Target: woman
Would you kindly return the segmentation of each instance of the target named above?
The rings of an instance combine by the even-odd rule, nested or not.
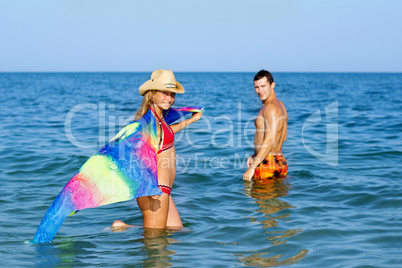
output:
[[[176,93],[184,93],[184,89],[180,83],[176,81],[173,72],[169,70],[156,70],[151,74],[151,79],[144,83],[139,89],[140,96],[144,96],[140,109],[134,115],[134,120],[139,120],[151,109],[157,123],[157,139],[159,142],[157,156],[158,186],[162,191],[162,195],[152,196],[145,196],[137,198],[137,202],[143,214],[143,227],[148,228],[173,228],[178,229],[183,226],[178,212],[171,195],[170,195],[176,174],[176,153],[174,143],[174,134],[200,119],[202,115],[202,111],[198,113],[194,113],[192,117],[179,123],[172,125],[168,125],[164,119],[163,115],[163,111],[169,110],[174,103]],[[116,220],[111,227],[118,228],[122,228],[130,226],[121,221]]]

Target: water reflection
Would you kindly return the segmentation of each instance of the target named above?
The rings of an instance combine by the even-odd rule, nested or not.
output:
[[[97,242],[99,243],[79,240],[73,237],[65,238],[60,238],[56,241],[48,244],[32,244],[36,252],[36,257],[40,260],[36,267],[61,267],[84,266],[95,263],[102,264],[105,258],[112,256],[133,265],[141,267],[172,267],[172,257],[176,252],[168,249],[168,246],[178,241],[169,236],[180,230],[148,229],[144,229],[142,227],[131,229],[129,228],[117,230],[117,232],[127,232],[126,238],[115,236],[114,241],[108,240],[107,246],[104,242],[104,237]],[[107,250],[103,249],[106,246]]]
[[[134,227],[140,228],[143,232],[140,238],[130,241],[133,246],[133,250],[128,250],[127,254],[137,258],[140,254],[142,258],[138,261],[142,264],[141,267],[172,267],[171,258],[172,255],[176,254],[176,252],[172,250],[167,249],[168,246],[173,243],[178,242],[178,240],[168,237],[175,233],[181,230],[165,229],[160,229],[144,228],[141,226],[135,225],[131,225],[127,227],[116,228],[112,228],[112,232],[125,232]],[[138,248],[138,241],[144,245]]]
[[[303,249],[300,252],[293,256],[287,259],[281,260],[279,259],[285,255],[278,255],[270,257],[263,257],[263,255],[267,255],[271,253],[253,253],[252,256],[240,258],[240,262],[246,265],[258,267],[272,267],[283,266],[287,265],[294,264],[301,260],[305,257],[307,256],[308,250]]]
[[[58,266],[69,267],[79,265],[84,265],[88,261],[90,262],[92,258],[97,258],[91,254],[93,249],[95,249],[95,245],[89,242],[85,241],[77,241],[72,238],[61,238],[59,242],[57,242],[46,244],[38,244],[34,245],[36,251],[38,255],[36,256],[42,260],[35,266],[40,267],[60,267]]]
[[[171,235],[174,231],[173,230],[157,229],[144,229],[144,237],[140,241],[144,244],[143,251],[147,256],[143,258],[143,263],[142,267],[171,267],[174,265],[170,262],[172,254],[173,255],[177,253],[172,250],[166,249],[170,244],[178,241],[167,236]]]
[[[253,182],[255,183],[245,182],[245,190],[246,194],[254,199],[259,208],[254,211],[263,213],[265,219],[261,220],[257,218],[249,217],[251,222],[262,224],[264,232],[267,236],[267,240],[271,242],[271,246],[254,252],[249,252],[246,254],[241,254],[239,261],[245,265],[261,267],[267,267],[293,264],[304,258],[307,254],[308,250],[304,249],[289,258],[283,259],[284,255],[264,256],[271,254],[267,250],[272,249],[273,246],[284,244],[288,241],[287,239],[301,232],[302,229],[279,230],[272,227],[281,227],[280,223],[291,217],[291,213],[280,214],[278,213],[284,209],[289,209],[294,208],[291,204],[278,198],[288,195],[290,185],[287,178],[274,178],[268,180]]]

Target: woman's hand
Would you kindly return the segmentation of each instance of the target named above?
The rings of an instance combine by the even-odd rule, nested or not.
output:
[[[184,128],[193,123],[197,121],[201,118],[203,114],[203,109],[205,108],[202,108],[200,112],[194,112],[191,117],[185,120],[173,125],[170,125],[171,128],[175,134],[177,133]]]
[[[191,118],[193,122],[195,122],[199,120],[202,116],[203,114],[203,109],[205,108],[202,108],[200,112],[195,112],[193,113]]]

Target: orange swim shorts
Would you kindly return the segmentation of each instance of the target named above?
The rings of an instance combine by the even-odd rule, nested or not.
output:
[[[281,155],[268,155],[265,160],[263,160],[261,164],[257,167],[253,176],[253,179],[265,179],[275,177],[284,177],[286,176],[288,171],[288,167],[286,159]]]

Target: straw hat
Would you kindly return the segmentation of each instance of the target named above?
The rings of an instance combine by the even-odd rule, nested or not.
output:
[[[164,70],[161,69],[154,71],[151,76],[151,79],[147,81],[142,85],[140,86],[139,91],[140,95],[142,96],[149,90],[154,90],[167,91],[177,93],[183,93],[185,92],[183,87],[179,82],[175,80],[175,76],[171,70]]]

